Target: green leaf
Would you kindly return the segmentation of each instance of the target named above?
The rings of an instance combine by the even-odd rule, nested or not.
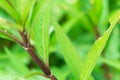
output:
[[[40,57],[43,59],[46,64],[50,64],[48,62],[49,53],[48,55],[49,51],[48,52],[49,43],[49,31],[50,23],[51,9],[51,0],[47,0],[46,4],[41,8],[43,9],[39,8],[37,8],[41,11],[38,11],[37,15],[39,16],[37,18],[36,16],[35,23],[31,26],[33,27],[34,37],[35,45]]]
[[[109,29],[105,32],[103,36],[101,37],[96,41],[95,42],[89,52],[85,58],[85,59],[82,66],[81,71],[80,80],[87,80],[89,77],[94,68],[97,61],[100,56],[101,53],[105,47],[110,35],[112,31],[119,19],[120,15],[120,11],[116,12],[110,19],[110,25]]]
[[[17,11],[11,6],[10,5],[7,1],[8,0],[1,0],[0,3],[0,7],[4,9],[7,13],[11,15],[15,21],[19,23],[20,21],[20,16],[18,12],[17,14]]]
[[[0,38],[9,39],[7,40],[15,41],[13,39],[5,34],[3,34],[7,32],[6,31],[0,24]]]
[[[8,22],[3,20],[4,21],[0,21],[0,37],[3,38],[8,39],[12,41],[14,41],[11,37],[6,34],[9,34],[15,36],[17,38],[22,41],[22,39],[18,31],[18,30],[15,30],[19,28],[19,31],[21,31],[22,30],[20,25],[15,23]],[[2,23],[1,24],[1,22],[2,22]]]
[[[95,12],[95,14],[98,18],[100,15],[103,7],[102,2],[104,0],[95,0],[93,5],[94,5],[95,10],[94,8]]]
[[[23,30],[22,26],[21,26],[18,24],[13,22],[9,22],[9,21],[2,18],[0,18],[0,25],[4,26],[5,29],[7,25],[8,26],[17,30],[22,31]]]
[[[9,21],[14,22],[14,19],[5,11],[1,8],[0,9],[0,18],[3,18]]]
[[[31,25],[33,25],[37,22],[36,21],[38,18],[41,12],[41,10],[45,4],[46,0],[38,0],[35,7],[34,8],[32,12]]]
[[[15,56],[14,56],[12,52],[11,52],[6,48],[5,47],[5,52],[6,52],[12,64],[18,72],[23,73],[21,74],[25,74],[29,72],[28,68],[19,60],[21,59],[19,59]]]
[[[8,3],[12,5],[12,6],[20,15],[21,16],[22,16],[24,12],[26,9],[26,8],[32,0],[7,0]]]
[[[37,76],[31,77],[27,79],[24,80],[51,80],[48,78],[43,77],[39,75]]]
[[[10,37],[6,35],[0,31],[0,38],[1,38],[7,39],[12,41],[14,40]]]
[[[104,32],[106,28],[105,25],[107,24],[109,12],[109,0],[102,0],[102,8],[103,6],[102,11],[100,15],[100,19],[98,25],[99,26],[101,27],[98,27],[100,32],[103,33]]]
[[[81,63],[82,65],[81,60],[81,59],[79,55],[76,51],[74,47],[69,39],[65,34],[60,25],[55,21],[53,21],[53,23],[55,31],[56,36],[61,48],[62,52],[62,54],[67,64],[70,68],[76,78],[76,80],[79,80],[80,71]]]
[[[23,77],[23,79],[28,80],[51,80],[49,78],[45,78],[42,73],[43,72],[32,72],[28,74]]]
[[[22,25],[24,25],[25,21],[29,14],[29,13],[35,4],[36,2],[36,0],[31,0],[27,5],[23,13],[22,18]]]

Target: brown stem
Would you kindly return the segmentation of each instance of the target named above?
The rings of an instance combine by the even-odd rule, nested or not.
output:
[[[109,68],[104,62],[102,66],[102,67],[105,73],[105,76],[106,80],[111,80],[111,76],[109,74]],[[96,40],[100,37],[100,34],[97,26],[95,26],[94,29]],[[103,58],[105,53],[103,49],[102,54]]]
[[[21,35],[22,36],[24,45],[22,45],[25,49],[30,55],[40,68],[45,74],[46,76],[52,80],[57,80],[57,78],[53,75],[52,75],[50,70],[49,67],[47,67],[41,59],[37,56],[33,47],[29,42],[28,38],[27,40],[26,32],[24,30],[23,32],[19,32]]]
[[[28,42],[28,41],[25,30],[22,32],[19,31],[20,34],[23,40],[24,45],[22,46],[27,47],[29,46],[27,46]]]
[[[43,62],[43,61],[40,60],[38,56],[34,53],[34,51],[30,46],[29,48],[25,48],[26,50],[31,56],[38,65],[46,75],[51,75],[51,73],[49,69],[47,68]]]

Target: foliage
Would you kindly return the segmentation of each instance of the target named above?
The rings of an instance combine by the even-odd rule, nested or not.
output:
[[[23,80],[21,79],[28,80],[68,80],[120,80],[120,42],[119,44],[120,36],[120,26],[119,28],[120,20],[119,22],[120,16],[120,1],[118,0],[61,0],[1,0],[0,3],[0,80],[15,80]]]

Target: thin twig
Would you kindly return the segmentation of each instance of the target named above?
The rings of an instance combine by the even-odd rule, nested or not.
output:
[[[9,37],[10,37],[15,41],[21,45],[23,45],[23,43],[13,35],[3,30],[0,30],[0,34],[1,33]]]
[[[94,27],[94,31],[96,39],[97,40],[100,36],[100,34],[97,26]]]
[[[57,80],[55,76],[51,74],[51,72],[49,68],[50,67],[47,67],[41,59],[37,56],[33,47],[30,43],[30,41],[28,39],[25,31],[21,32],[18,33],[20,33],[22,37],[24,42],[24,46],[23,46],[25,49],[30,55],[38,65],[45,74],[47,77],[48,75],[48,79],[49,78],[52,80]],[[28,45],[29,45],[29,46],[28,47]]]

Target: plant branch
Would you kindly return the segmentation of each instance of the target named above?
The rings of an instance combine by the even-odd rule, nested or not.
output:
[[[24,30],[23,32],[19,32],[21,35],[22,36],[24,45],[22,45],[24,48],[30,55],[38,65],[43,72],[44,72],[46,76],[52,80],[57,80],[55,76],[51,74],[51,72],[49,68],[50,67],[47,67],[41,59],[37,56],[33,47],[30,43],[28,39],[27,40],[26,32]]]
[[[5,34],[5,35],[10,37],[15,41],[21,45],[23,45],[23,43],[13,35],[3,30],[0,30],[0,33]]]

